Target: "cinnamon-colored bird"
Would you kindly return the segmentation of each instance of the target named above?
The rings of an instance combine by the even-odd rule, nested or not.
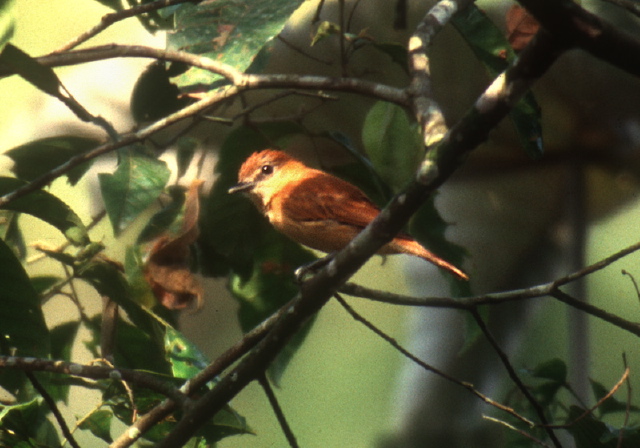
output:
[[[276,229],[298,243],[328,253],[334,252],[343,248],[367,225],[379,214],[380,210],[360,189],[341,179],[319,170],[308,167],[298,160],[281,151],[268,149],[252,154],[241,166],[238,176],[239,184],[229,189],[229,193],[246,192],[252,201]],[[452,273],[458,277],[467,280],[468,276],[461,270],[437,256],[423,247],[407,234],[400,234],[379,250],[378,254],[410,254],[424,259]]]

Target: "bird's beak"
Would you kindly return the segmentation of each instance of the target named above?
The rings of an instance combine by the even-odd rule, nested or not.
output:
[[[228,193],[231,194],[239,192],[247,191],[251,189],[255,186],[255,182],[242,182],[232,187],[228,190]]]

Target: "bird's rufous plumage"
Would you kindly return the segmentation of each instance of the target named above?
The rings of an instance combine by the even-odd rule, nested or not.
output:
[[[230,192],[245,191],[257,207],[269,220],[275,228],[295,241],[312,248],[329,253],[342,249],[379,214],[380,210],[359,188],[339,178],[322,171],[308,167],[298,160],[281,151],[268,149],[252,154],[241,166],[238,177],[239,184],[229,190]],[[379,254],[391,254],[404,253],[420,257],[466,280],[468,276],[458,268],[437,256],[423,247],[407,234],[400,234],[380,249]]]

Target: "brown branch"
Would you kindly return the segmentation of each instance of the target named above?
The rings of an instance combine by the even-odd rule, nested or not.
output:
[[[190,396],[197,392],[210,381],[219,375],[231,365],[252,349],[268,333],[275,323],[289,308],[290,304],[283,307],[248,333],[239,341],[217,358],[204,369],[184,384],[181,389],[183,393]],[[177,404],[169,399],[164,401],[142,416],[125,431],[111,444],[109,448],[125,448],[130,446],[146,432],[177,409]]]
[[[635,35],[624,32],[617,26],[608,22],[583,8],[577,3],[570,0],[518,0],[535,18],[559,40],[570,46],[578,47],[588,52],[594,56],[615,66],[633,75],[640,76],[640,66],[637,62],[640,58],[640,42],[637,29]]]
[[[63,52],[72,49],[94,37],[112,25],[122,20],[158,10],[166,7],[183,3],[196,3],[202,0],[158,0],[139,5],[126,9],[104,15],[98,24],[73,39],[55,51],[55,53]]]
[[[186,402],[187,397],[167,381],[159,379],[147,373],[128,369],[89,365],[84,365],[70,362],[27,357],[5,356],[0,356],[0,369],[7,369],[18,370],[26,372],[43,371],[92,379],[104,379],[123,380],[154,391],[172,399],[181,406]]]

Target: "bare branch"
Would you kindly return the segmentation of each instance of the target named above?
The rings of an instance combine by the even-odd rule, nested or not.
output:
[[[350,315],[357,321],[364,325],[378,336],[390,344],[390,345],[404,356],[424,369],[448,381],[458,385],[466,389],[484,402],[494,407],[507,413],[531,427],[533,427],[534,423],[511,408],[496,401],[479,392],[471,383],[459,380],[436,368],[428,364],[417,357],[404,348],[394,339],[379,329],[352,308],[339,294],[335,294],[335,298]]]
[[[25,372],[42,371],[63,374],[92,379],[105,379],[124,380],[145,388],[155,391],[165,396],[169,397],[181,406],[186,402],[187,397],[167,381],[161,380],[149,374],[129,369],[105,367],[103,366],[85,365],[69,362],[35,358],[28,357],[6,356],[0,356],[0,369],[7,369],[20,370]]]
[[[274,412],[282,430],[291,448],[299,448],[296,438],[288,423],[271,385],[265,375],[262,375],[258,380],[265,393]]]
[[[476,308],[470,310],[475,321],[489,343],[500,359],[508,374],[511,379],[533,408],[546,432],[553,444],[557,448],[561,448],[561,444],[554,432],[549,423],[542,407],[519,377],[509,359],[507,355],[502,349],[487,327]]]
[[[53,414],[65,438],[73,448],[80,448],[80,446],[73,436],[61,413],[52,397],[51,397],[47,391],[37,379],[34,373],[30,371],[24,371],[36,391],[41,395]]]
[[[553,34],[555,38],[569,46],[576,46],[590,53],[594,56],[615,66],[633,75],[640,76],[640,65],[636,64],[640,57],[640,41],[637,37],[637,29],[635,35],[624,32],[618,27],[587,11],[577,3],[570,0],[518,0],[547,29]]]
[[[96,25],[89,30],[79,35],[55,51],[55,53],[65,52],[76,47],[94,37],[112,25],[122,20],[140,15],[170,6],[185,3],[196,3],[202,0],[157,0],[155,1],[138,5],[130,8],[104,15],[101,19],[100,23]]]

